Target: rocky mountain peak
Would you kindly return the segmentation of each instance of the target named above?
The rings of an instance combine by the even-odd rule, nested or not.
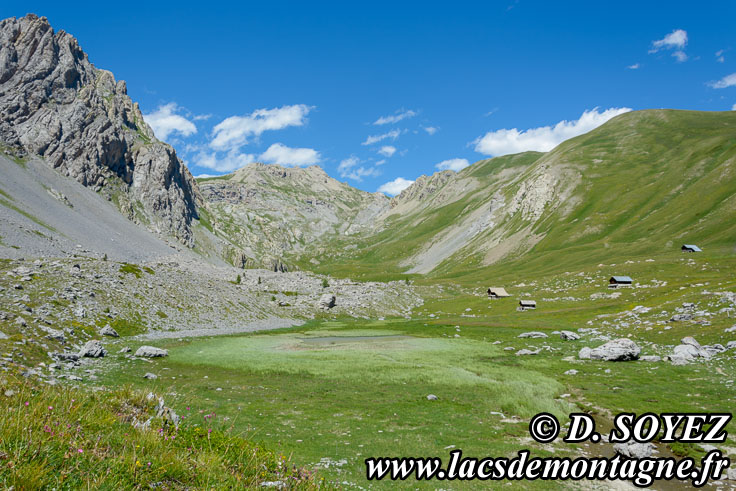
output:
[[[298,167],[286,167],[274,164],[252,163],[226,176],[199,179],[198,183],[212,214],[215,234],[227,240],[234,252],[224,254],[234,265],[258,265],[274,269],[280,269],[275,261],[283,257],[290,259],[319,247],[318,242],[341,236],[356,234],[372,229],[378,222],[376,218],[388,208],[388,198],[381,194],[374,194],[359,190],[332,178],[320,166]]]
[[[135,221],[148,224],[153,230],[173,235],[188,245],[193,245],[191,222],[197,215],[197,205],[202,199],[191,175],[170,146],[156,140],[152,130],[144,121],[139,107],[128,98],[125,82],[116,80],[110,72],[98,69],[91,63],[74,37],[63,31],[54,31],[46,18],[30,14],[20,18],[9,18],[0,22],[0,150],[20,156],[38,156],[62,174],[72,177],[82,184],[104,193],[118,204],[122,212]]]
[[[457,173],[451,170],[445,170],[433,174],[429,176],[423,175],[417,178],[415,182],[401,192],[401,193],[391,200],[391,206],[395,207],[401,204],[414,201],[423,202],[443,188],[448,182],[457,176]]]
[[[234,172],[232,176],[232,180],[237,181],[243,181],[253,176],[267,176],[279,179],[291,180],[308,178],[309,179],[331,179],[327,173],[320,167],[316,165],[312,165],[307,167],[288,167],[277,164],[269,164],[257,162],[246,165]]]

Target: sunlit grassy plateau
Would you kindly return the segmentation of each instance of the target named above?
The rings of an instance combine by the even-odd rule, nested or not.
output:
[[[736,397],[734,378],[736,362],[728,353],[705,366],[699,363],[683,366],[642,362],[617,363],[576,360],[579,348],[602,344],[585,337],[579,341],[564,341],[551,332],[562,329],[594,328],[613,337],[631,336],[643,347],[643,354],[668,354],[662,345],[676,345],[685,335],[693,335],[704,344],[731,340],[723,330],[736,322],[729,312],[709,316],[710,325],[666,322],[674,308],[691,301],[713,313],[727,306],[716,296],[702,294],[702,290],[733,291],[736,281],[732,274],[736,262],[730,255],[669,253],[632,259],[629,263],[536,278],[528,285],[509,286],[514,298],[488,301],[483,292],[464,287],[446,288],[443,294],[427,303],[414,318],[379,321],[315,321],[298,328],[245,336],[171,340],[159,345],[170,349],[170,357],[149,365],[120,359],[118,369],[108,371],[104,383],[114,386],[124,383],[176,394],[177,409],[197,423],[214,412],[216,421],[289,456],[300,465],[321,468],[320,475],[337,482],[365,483],[363,459],[372,456],[441,456],[458,447],[471,456],[512,455],[520,448],[531,447],[538,455],[575,454],[586,449],[558,443],[542,447],[529,439],[527,420],[539,411],[549,411],[564,420],[568,412],[581,409],[593,413],[603,422],[618,411],[731,411]],[[618,290],[618,298],[590,298],[597,293],[611,294],[605,283],[610,273],[622,269],[636,278],[639,287]],[[627,313],[638,305],[655,307],[641,318],[643,325],[627,324]],[[523,295],[539,301],[538,311],[517,312],[515,300]],[[702,451],[695,445],[678,445],[662,450],[697,456]],[[518,333],[537,329],[551,334],[548,339],[518,339]],[[548,347],[537,356],[518,356],[508,349]],[[142,372],[153,371],[160,376],[157,381],[143,381]],[[579,371],[576,375],[563,375],[571,367]],[[438,401],[427,401],[427,394],[437,394]],[[725,447],[733,449],[733,439]]]

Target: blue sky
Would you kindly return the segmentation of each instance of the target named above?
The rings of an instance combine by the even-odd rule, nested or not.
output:
[[[21,16],[30,11],[47,16],[55,29],[63,29],[76,36],[94,64],[127,81],[129,94],[139,105],[160,138],[172,144],[194,175],[225,173],[254,160],[293,165],[320,164],[331,176],[368,191],[396,192],[418,176],[446,168],[455,169],[489,156],[529,149],[546,150],[563,139],[588,130],[626,109],[669,108],[723,111],[736,106],[736,2],[537,2],[510,0],[498,2],[298,2],[176,3],[42,2],[5,0],[0,7],[0,17]]]

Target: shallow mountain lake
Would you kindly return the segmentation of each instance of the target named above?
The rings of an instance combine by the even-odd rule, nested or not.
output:
[[[561,416],[571,409],[567,401],[557,399],[564,386],[535,370],[520,366],[517,357],[507,357],[502,346],[483,341],[483,336],[456,336],[455,324],[427,326],[424,322],[397,320],[360,322],[318,321],[292,329],[232,336],[161,341],[170,355],[146,365],[125,359],[117,369],[104,375],[106,384],[117,386],[127,383],[170,394],[167,400],[191,425],[230,427],[292,458],[295,463],[318,469],[325,477],[342,483],[364,481],[364,458],[371,456],[422,455],[446,456],[449,446],[461,448],[470,455],[508,454],[520,446],[517,440],[529,431],[521,421],[502,422],[502,415],[528,417],[544,410]],[[141,378],[145,370],[160,374],[154,381]],[[437,395],[438,401],[427,400],[429,394]]]
[[[350,343],[367,343],[375,341],[381,342],[388,341],[396,341],[414,339],[416,338],[413,336],[401,335],[382,335],[378,336],[329,336],[313,338],[299,338],[303,343],[313,345],[324,345]]]

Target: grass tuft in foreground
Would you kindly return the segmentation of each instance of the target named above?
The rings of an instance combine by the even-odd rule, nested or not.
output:
[[[155,400],[149,400],[146,393],[125,388],[110,391],[88,392],[70,388],[41,385],[18,376],[6,374],[0,376],[0,487],[22,489],[54,488],[123,489],[158,487],[165,488],[234,488],[255,487],[267,482],[278,482],[291,489],[315,489],[321,487],[316,477],[307,470],[293,466],[284,456],[275,454],[238,436],[209,426],[206,419],[201,425],[184,419],[178,429],[164,425],[154,412]],[[147,429],[133,428],[133,421],[144,422],[152,418]]]

